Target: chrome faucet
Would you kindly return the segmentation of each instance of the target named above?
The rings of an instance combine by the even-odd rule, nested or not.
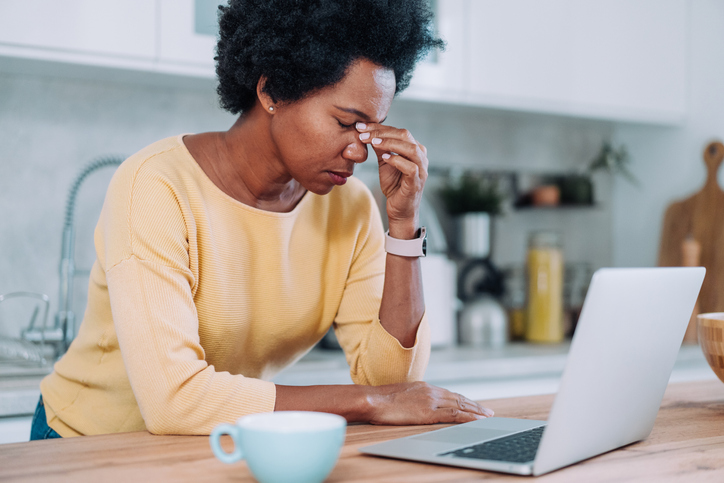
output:
[[[74,255],[75,238],[74,227],[74,215],[76,198],[82,183],[92,172],[105,167],[115,167],[121,164],[124,158],[118,157],[102,157],[90,163],[83,168],[73,182],[69,191],[66,207],[62,239],[61,258],[59,266],[59,303],[53,327],[40,329],[31,326],[22,333],[22,338],[28,341],[45,344],[50,343],[56,347],[56,356],[59,356],[67,350],[75,336],[76,331],[75,316],[72,305],[73,291],[73,282],[75,274]]]

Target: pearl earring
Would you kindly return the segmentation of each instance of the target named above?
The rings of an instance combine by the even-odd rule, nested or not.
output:
[[[274,107],[273,106],[269,106],[268,110],[270,111],[274,111]]]

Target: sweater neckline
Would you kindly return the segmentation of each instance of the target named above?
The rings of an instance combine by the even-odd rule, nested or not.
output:
[[[265,216],[276,218],[291,218],[297,216],[302,207],[313,194],[308,191],[304,194],[295,207],[290,212],[276,212],[264,210],[248,205],[230,196],[220,188],[211,180],[192,155],[183,141],[183,137],[194,133],[182,133],[177,136],[177,143],[190,163],[198,174],[198,178],[205,184],[210,185],[210,191],[225,201],[237,207],[255,214]]]

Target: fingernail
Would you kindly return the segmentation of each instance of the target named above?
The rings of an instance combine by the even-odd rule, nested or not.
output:
[[[381,138],[373,138],[371,142],[373,143],[371,144],[377,145],[381,144],[382,140]]]
[[[356,124],[356,129],[360,130],[364,130],[367,129],[367,125],[364,123],[359,122],[357,123]]]
[[[365,140],[369,138],[370,137],[370,133],[368,132],[364,132],[366,133],[361,133],[359,136],[360,140]]]
[[[390,158],[392,156],[388,153],[384,153],[381,157],[386,160]]]

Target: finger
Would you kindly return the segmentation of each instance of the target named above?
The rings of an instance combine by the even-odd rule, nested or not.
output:
[[[464,397],[465,396],[460,396],[459,407],[463,410],[477,414],[487,417],[491,417],[495,414],[493,411],[480,405],[477,403]]]
[[[415,162],[427,173],[429,163],[427,157],[427,148],[423,145],[417,142],[408,130],[374,123],[357,123],[356,128],[360,132],[359,137],[362,142],[372,146],[378,157],[384,152],[388,152],[400,154]]]
[[[424,146],[417,142],[410,132],[405,129],[400,129],[384,125],[369,123],[371,124],[357,123],[357,130],[360,132],[359,139],[366,144],[370,144],[374,147],[378,146],[382,140],[389,139],[394,139],[406,143],[418,150],[425,156],[428,150]]]
[[[379,164],[388,164],[392,166],[402,173],[405,177],[418,178],[420,175],[420,169],[418,165],[408,159],[398,155],[392,155],[388,153],[384,153],[379,159]]]
[[[363,143],[371,146],[377,150],[379,150],[401,154],[411,157],[415,156],[416,157],[421,158],[425,157],[425,153],[418,143],[409,141],[405,139],[401,139],[389,136],[379,135],[363,139],[364,135],[369,133],[360,133],[361,138],[360,139]]]
[[[491,417],[495,414],[492,410],[488,409],[460,394],[447,391],[447,393],[443,399],[450,402],[450,403],[462,410],[482,415],[487,417]]]
[[[383,153],[394,153],[405,157],[419,166],[421,170],[427,172],[428,166],[428,161],[427,157],[420,147],[419,145],[393,139],[376,138],[369,143],[378,155],[379,156]]]
[[[393,138],[413,143],[417,143],[411,132],[406,129],[397,128],[392,126],[387,126],[375,123],[357,123],[356,126],[357,131],[361,134],[369,134],[369,136],[363,136],[359,139],[371,139],[375,137],[382,137]]]
[[[464,411],[455,408],[447,407],[445,408],[441,408],[435,411],[434,418],[435,422],[440,423],[463,423],[486,418],[484,416],[470,412]]]
[[[468,411],[488,417],[494,416],[494,411],[488,408],[482,406],[476,402],[469,399],[463,396],[460,396],[461,400],[462,400],[461,404],[464,409]]]

